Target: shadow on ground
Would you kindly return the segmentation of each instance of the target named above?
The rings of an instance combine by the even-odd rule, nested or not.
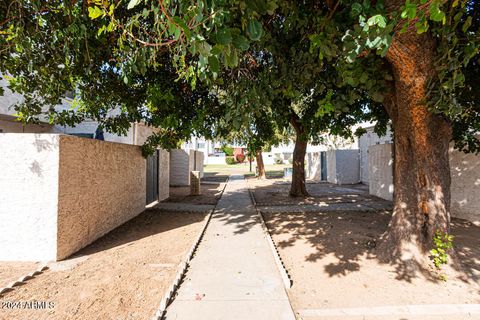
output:
[[[225,184],[223,183],[212,182],[208,183],[201,183],[201,195],[194,196],[190,195],[190,186],[182,187],[170,187],[169,194],[169,198],[163,202],[184,203],[202,205],[215,205],[220,198]]]
[[[168,213],[154,209],[148,209],[144,212],[108,233],[67,259],[71,259],[100,252],[132,243],[137,240],[178,228],[203,220],[207,213]]]
[[[344,185],[340,186],[326,183],[306,184],[311,196],[304,198],[292,198],[288,196],[289,184],[278,180],[256,181],[248,180],[254,198],[267,223],[268,228],[276,240],[279,249],[308,244],[308,249],[303,257],[305,261],[314,262],[322,260],[320,266],[330,277],[342,276],[361,271],[366,260],[394,268],[395,279],[410,282],[419,275],[431,282],[440,282],[439,272],[426,265],[407,259],[386,260],[379,250],[378,246],[391,218],[391,203],[387,201],[368,194],[368,190],[362,185]],[[480,228],[465,220],[453,219],[452,232],[455,236],[454,244],[458,255],[458,263],[453,264],[454,277],[463,282],[478,282],[480,275]],[[243,232],[248,225],[244,223],[239,225],[239,230]],[[366,210],[356,210],[356,206],[368,209]],[[303,206],[307,210],[297,210]],[[321,205],[318,209],[314,205]]]

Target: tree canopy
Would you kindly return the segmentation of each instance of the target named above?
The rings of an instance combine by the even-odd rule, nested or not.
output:
[[[10,79],[10,88],[25,95],[25,101],[17,106],[20,119],[33,122],[44,106],[50,107],[47,113],[52,122],[72,124],[88,117],[101,121],[108,130],[121,132],[130,122],[142,120],[161,129],[160,133],[150,139],[151,145],[160,144],[168,147],[193,134],[227,134],[225,128],[237,129],[249,123],[253,133],[262,134],[262,140],[271,139],[274,127],[283,130],[292,126],[297,134],[294,159],[294,174],[291,195],[306,195],[303,164],[307,141],[317,139],[320,132],[348,135],[350,126],[364,120],[377,120],[379,133],[390,123],[394,132],[395,156],[395,213],[387,239],[396,244],[394,255],[412,243],[423,248],[437,229],[449,229],[450,182],[448,156],[449,143],[453,140],[457,148],[469,152],[480,152],[480,140],[475,136],[480,130],[480,96],[475,87],[480,79],[480,3],[473,0],[395,0],[373,1],[204,0],[116,1],[103,0],[63,1],[15,0],[0,3],[0,72]],[[54,107],[65,92],[75,90],[78,109],[57,112]],[[120,114],[110,117],[109,109],[120,108]]]

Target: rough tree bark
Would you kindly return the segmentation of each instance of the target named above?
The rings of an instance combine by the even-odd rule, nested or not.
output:
[[[258,176],[257,178],[262,180],[266,179],[266,173],[262,155],[262,149],[258,149],[257,151],[256,149],[256,160],[258,171]]]
[[[397,33],[386,56],[393,70],[394,80],[392,91],[384,103],[386,109],[392,121],[394,132],[394,210],[392,218],[380,248],[385,257],[399,259],[403,261],[424,262],[427,250],[431,243],[434,234],[438,229],[448,233],[450,225],[450,172],[448,151],[451,137],[451,127],[446,119],[429,111],[425,104],[427,97],[427,86],[429,81],[435,74],[433,63],[435,58],[435,43],[430,34],[418,35],[414,29],[401,34]],[[394,9],[403,4],[404,0],[394,0],[387,3],[387,8]]]
[[[307,146],[307,142],[305,138],[305,133],[302,125],[299,120],[297,116],[291,116],[290,122],[294,129],[296,134],[296,138],[294,150],[293,155],[293,165],[292,180],[289,195],[293,197],[297,197],[308,196],[308,193],[306,189],[305,178],[305,158]]]

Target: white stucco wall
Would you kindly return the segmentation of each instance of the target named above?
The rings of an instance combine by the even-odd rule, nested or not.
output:
[[[331,183],[337,183],[336,164],[336,151],[334,150],[328,150],[330,151],[326,151],[327,167],[327,181]]]
[[[336,164],[337,184],[355,184],[360,182],[360,178],[359,167],[360,164],[359,159],[359,149],[350,149],[348,150],[336,150]]]
[[[369,146],[368,150],[369,158],[368,156],[369,180],[369,193],[378,197],[388,200],[393,200],[393,179],[392,175],[393,169],[392,144],[379,144]]]
[[[480,155],[468,154],[455,150],[451,146],[450,152],[451,188],[451,210],[452,216],[469,220],[480,225]],[[388,200],[392,200],[393,196],[393,180],[392,176],[393,164],[391,153],[391,144],[387,145],[378,145],[370,146],[369,161],[371,167],[369,173],[372,178],[369,185],[370,193]]]
[[[340,184],[355,184],[360,182],[359,167],[359,150],[355,149],[350,149],[346,150],[330,150],[326,152],[327,164],[327,181],[331,183]]]
[[[47,260],[62,260],[143,211],[145,207],[146,191],[146,163],[139,146],[114,143],[65,135],[47,134],[0,134],[0,146],[2,153],[0,160],[0,247],[0,260],[30,261]]]
[[[189,157],[190,152],[182,149],[171,149],[170,152],[170,186],[188,186],[190,183],[190,173],[189,175],[191,165],[190,162],[190,155]]]
[[[0,230],[0,261],[23,261],[56,260],[56,254],[58,193],[59,159],[59,136],[51,134],[28,134],[2,133],[0,137]]]
[[[226,157],[224,156],[207,156],[205,160],[205,164],[216,164],[221,165],[226,164]]]
[[[321,161],[320,152],[311,152],[306,155],[307,170],[306,174],[308,179],[315,181],[320,181],[321,179]]]
[[[158,177],[159,186],[158,190],[159,196],[159,201],[163,201],[169,197],[170,175],[170,155],[168,151],[159,148],[159,179]]]
[[[450,151],[451,185],[451,207],[452,215],[461,218],[480,224],[480,155],[470,154],[466,154],[462,152],[453,150],[453,147]]]
[[[381,137],[377,135],[374,131],[374,127],[373,126],[365,128],[367,132],[361,136],[358,140],[358,146],[360,153],[360,179],[362,183],[367,184],[369,183],[369,147],[373,145],[382,144],[387,144],[392,143],[391,133],[390,129],[387,129],[386,135]]]
[[[203,178],[204,174],[204,158],[205,160],[204,154],[202,151],[198,151],[198,149],[195,153],[195,159],[196,157],[195,163],[196,165],[194,169],[195,170],[200,172],[200,178]]]

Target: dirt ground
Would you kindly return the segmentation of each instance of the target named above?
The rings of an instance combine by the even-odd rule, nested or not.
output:
[[[187,203],[192,204],[211,205],[215,205],[221,196],[225,183],[209,182],[211,183],[201,183],[201,195],[197,196],[190,196],[190,187],[170,187],[170,196],[165,202]]]
[[[4,288],[10,283],[34,271],[42,265],[38,262],[0,262],[0,288]]]
[[[375,248],[377,239],[386,230],[390,217],[390,212],[350,212],[316,212],[287,214],[271,213],[264,214],[268,227],[293,282],[293,286],[288,292],[293,307],[300,319],[312,309],[322,309],[431,304],[480,303],[480,228],[464,220],[454,219],[452,233],[456,236],[454,243],[463,266],[457,272],[458,277],[450,278],[445,282],[426,274],[411,278],[400,260],[395,263],[386,263],[379,258]],[[423,318],[434,319],[480,319],[472,317]],[[401,317],[395,318],[381,317],[377,319],[421,319],[419,318]],[[305,317],[305,319],[338,319],[333,317]],[[376,319],[378,318],[358,317],[357,319]]]
[[[327,183],[307,183],[307,189],[309,193],[309,197],[299,198],[295,198],[289,197],[288,193],[290,188],[290,181],[286,181],[278,178],[263,180],[259,180],[255,178],[251,178],[247,180],[257,205],[260,206],[269,205],[267,206],[318,204],[337,203],[371,203],[382,204],[389,208],[390,202],[368,194],[368,186],[360,184],[346,185],[338,185]]]
[[[0,297],[0,319],[30,320],[47,319],[79,319],[83,320],[98,319],[151,319],[168,287],[172,284],[178,268],[200,232],[206,214],[166,213],[155,210],[147,210],[139,216],[114,230],[70,258],[61,262],[49,264],[49,270]],[[20,302],[30,302],[37,301],[50,303],[44,310],[22,309],[9,309],[7,302]],[[1,271],[15,266],[0,263]],[[2,281],[6,280],[6,272],[2,277]]]

